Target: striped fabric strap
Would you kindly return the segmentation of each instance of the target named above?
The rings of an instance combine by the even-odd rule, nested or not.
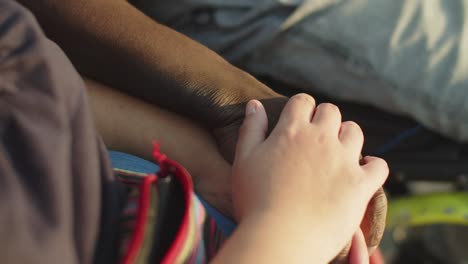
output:
[[[178,197],[184,204],[183,212],[179,211],[181,216],[175,221],[180,223],[176,230],[171,230],[175,235],[172,239],[167,251],[163,252],[161,263],[206,263],[214,256],[224,239],[214,221],[207,215],[203,206],[194,194],[193,185],[190,175],[182,166],[159,153],[159,149],[155,147],[155,158],[162,170],[156,174],[144,174],[118,169],[114,169],[117,178],[126,185],[127,198],[121,214],[120,241],[120,259],[122,264],[137,263],[154,263],[154,252],[158,247],[154,241],[154,236],[157,232],[159,220],[174,217],[170,215],[158,215],[163,206],[162,202],[168,200],[161,196],[165,195],[160,190],[161,182],[165,179],[175,180],[181,188],[181,192],[168,194]],[[168,212],[176,212],[177,208],[172,209]]]

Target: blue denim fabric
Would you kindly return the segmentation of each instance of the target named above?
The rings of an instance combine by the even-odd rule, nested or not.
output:
[[[114,151],[109,151],[109,156],[111,160],[113,168],[117,168],[127,170],[143,173],[153,173],[159,171],[159,166],[154,163],[138,157],[125,153]],[[198,198],[201,202],[205,208],[206,212],[213,218],[220,229],[224,235],[228,236],[234,231],[236,224],[232,220],[225,216],[206,201],[197,195]]]
[[[153,173],[159,171],[159,166],[152,162],[146,160],[126,153],[115,151],[109,151],[109,157],[111,161],[113,168],[123,169],[143,173]]]

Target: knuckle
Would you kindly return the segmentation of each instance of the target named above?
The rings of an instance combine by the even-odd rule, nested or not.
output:
[[[357,133],[363,136],[363,132],[361,128],[356,122],[352,121],[346,121],[344,122],[343,122],[342,126],[345,126],[346,129],[352,130],[352,131]]]
[[[378,158],[379,160],[382,164],[383,170],[384,168],[385,175],[388,175],[390,171],[389,165],[388,164],[384,159],[380,158]]]
[[[356,122],[352,121],[347,121],[343,122],[343,125],[349,126],[352,129],[362,130],[361,129],[360,127]]]
[[[305,93],[300,93],[295,95],[289,100],[293,100],[295,102],[306,103],[311,104],[315,104],[315,99],[311,96]]]
[[[323,111],[327,113],[340,113],[340,112],[339,108],[335,105],[331,103],[323,103],[318,106],[322,109],[320,110]]]
[[[382,170],[383,174],[388,175],[390,170],[387,162],[383,159],[379,157],[373,157],[372,163],[373,162],[375,162],[378,166],[382,168]]]
[[[282,132],[284,138],[290,141],[294,140],[297,134],[297,129],[291,126],[287,126]]]

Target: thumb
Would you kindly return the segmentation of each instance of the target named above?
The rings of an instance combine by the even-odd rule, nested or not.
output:
[[[240,127],[239,136],[236,148],[236,159],[243,159],[247,157],[252,151],[256,147],[265,140],[266,133],[268,125],[268,121],[265,109],[261,103],[257,100],[252,100],[247,103],[245,112],[245,116],[244,121],[241,128]]]

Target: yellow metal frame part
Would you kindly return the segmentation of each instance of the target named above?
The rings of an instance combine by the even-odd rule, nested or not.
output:
[[[453,193],[437,193],[420,195],[404,197],[396,199],[390,199],[389,201],[386,226],[390,229],[400,226],[419,226],[437,224],[443,224],[468,225],[468,192],[455,192]]]

